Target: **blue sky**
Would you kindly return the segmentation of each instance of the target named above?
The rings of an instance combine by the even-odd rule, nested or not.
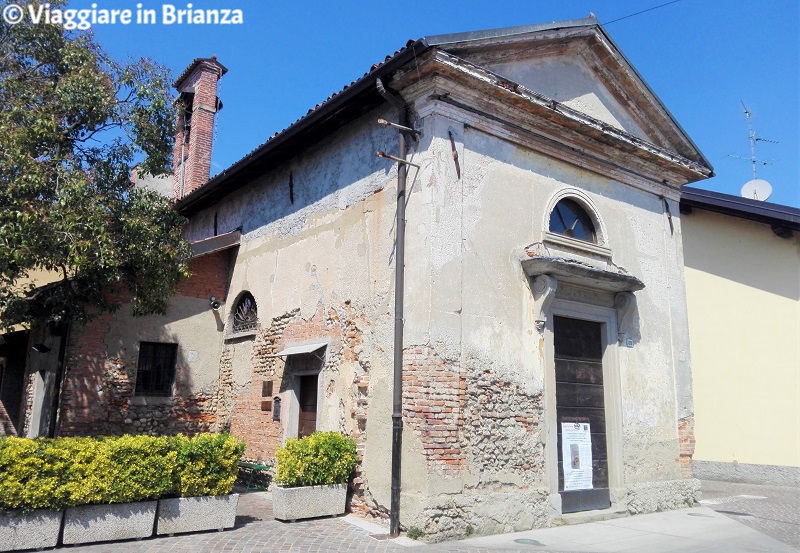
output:
[[[611,21],[663,4],[670,0],[465,0],[458,2],[404,0],[400,3],[332,1],[281,2],[246,0],[194,0],[194,8],[239,8],[245,17],[243,25],[119,25],[94,27],[97,40],[115,59],[150,57],[172,69],[176,77],[193,58],[215,55],[230,70],[220,83],[219,94],[225,105],[218,118],[212,173],[219,172],[306,113],[309,109],[369,70],[370,66],[404,45],[408,40],[437,34],[583,18],[593,12],[621,49],[714,166],[717,177],[694,186],[737,195],[742,185],[753,177],[751,164],[729,155],[749,156],[748,130],[741,100],[751,109],[756,133],[778,144],[760,143],[756,155],[773,163],[758,167],[758,177],[770,181],[774,190],[770,201],[800,208],[800,119],[798,114],[800,103],[800,2],[796,0],[683,0],[615,22]],[[136,0],[73,0],[71,7],[127,8],[136,10]],[[161,10],[166,1],[139,0],[143,7]],[[171,2],[177,8],[186,8],[185,2]]]

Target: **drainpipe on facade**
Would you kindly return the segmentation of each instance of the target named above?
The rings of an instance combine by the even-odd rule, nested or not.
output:
[[[404,289],[404,262],[406,183],[407,169],[405,160],[407,155],[406,138],[402,129],[398,134],[398,165],[395,254],[396,269],[395,282],[395,315],[394,338],[392,439],[390,524],[390,537],[399,536],[399,522],[401,479],[402,420],[402,375],[403,353],[403,311]],[[392,104],[398,107],[398,125],[408,129],[408,109],[406,103],[385,89],[380,79],[376,79],[376,85],[379,93]]]

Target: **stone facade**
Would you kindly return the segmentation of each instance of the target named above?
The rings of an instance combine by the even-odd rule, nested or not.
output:
[[[692,401],[678,203],[680,185],[710,175],[706,162],[595,22],[514,31],[500,44],[497,38],[412,45],[393,60],[375,67],[365,81],[373,88],[377,74],[407,102],[418,137],[411,141],[405,267],[401,523],[422,529],[430,541],[475,533],[511,532],[563,522],[566,514],[559,461],[559,386],[555,366],[555,317],[588,321],[600,328],[603,432],[595,439],[605,444],[608,505],[592,517],[679,507],[696,498],[697,486],[686,471],[692,452]],[[304,135],[293,151],[279,150],[293,135],[265,144],[247,177],[221,175],[176,204],[190,219],[184,236],[197,242],[231,229],[241,229],[239,244],[197,259],[195,275],[183,285],[167,316],[131,323],[124,313],[100,317],[75,336],[68,349],[61,418],[64,433],[162,432],[228,429],[248,443],[247,458],[271,462],[282,441],[298,434],[303,376],[317,376],[315,428],[354,435],[360,460],[351,487],[351,508],[386,517],[390,498],[396,164],[373,154],[397,141],[396,130],[374,124],[377,119],[397,120],[397,108],[377,96],[331,128],[320,113],[320,135]],[[177,383],[173,397],[158,401],[131,396],[140,341],[179,343]],[[578,205],[595,230],[592,241],[552,231],[551,217],[562,199]],[[259,319],[247,332],[233,331],[241,300],[251,294]]]

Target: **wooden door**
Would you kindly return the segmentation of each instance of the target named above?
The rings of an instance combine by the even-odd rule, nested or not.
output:
[[[608,487],[608,459],[607,452],[602,360],[604,348],[601,323],[563,317],[554,317],[554,345],[557,415],[559,492],[562,498],[562,513],[610,508],[610,499]],[[570,423],[583,426],[588,423],[591,443],[591,473],[589,483],[577,485],[580,489],[565,489],[564,464],[562,445],[562,423]],[[579,459],[566,459],[571,468],[578,465]],[[572,445],[574,452],[580,446]],[[568,487],[575,487],[574,482]]]
[[[316,429],[317,407],[317,393],[318,375],[304,375],[299,377],[300,379],[299,410],[298,437],[303,437],[312,434]]]

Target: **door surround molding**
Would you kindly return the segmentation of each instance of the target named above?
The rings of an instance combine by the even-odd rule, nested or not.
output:
[[[556,297],[551,302],[547,311],[543,333],[545,347],[544,378],[546,482],[548,486],[551,504],[556,508],[557,513],[561,515],[561,497],[558,490],[558,471],[556,389],[555,374],[553,316],[559,316],[602,323],[601,338],[604,346],[602,359],[603,371],[607,450],[609,477],[609,490],[612,510],[625,504],[625,492],[623,462],[621,382],[618,352],[618,339],[617,310],[613,307],[606,307],[563,299]]]

